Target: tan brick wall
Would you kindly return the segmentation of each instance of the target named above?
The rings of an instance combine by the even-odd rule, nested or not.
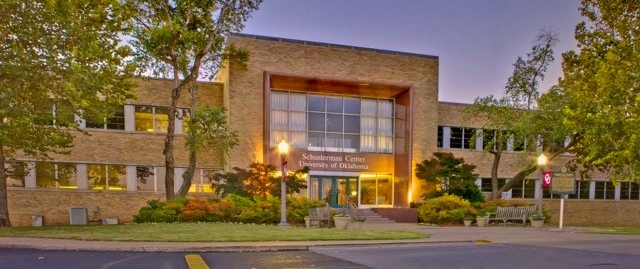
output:
[[[140,208],[147,205],[147,201],[153,199],[164,200],[164,193],[137,193],[115,192],[80,191],[66,191],[41,189],[37,190],[25,190],[13,189],[8,191],[8,204],[10,215],[10,219],[13,226],[31,226],[31,218],[35,215],[39,215],[43,216],[44,224],[48,226],[55,225],[70,225],[69,209],[72,207],[87,207],[90,221],[98,221],[103,218],[118,218],[120,224],[133,222],[133,215],[137,214]],[[216,197],[211,194],[191,194],[189,198],[204,200]],[[99,206],[99,214],[93,214],[93,208],[95,205]]]
[[[411,85],[413,93],[413,145],[412,152],[414,160],[422,160],[436,150],[436,137],[438,97],[438,59],[413,55],[382,53],[371,50],[338,46],[310,44],[295,42],[239,36],[232,36],[230,42],[251,52],[247,71],[239,71],[231,66],[229,70],[229,102],[231,127],[240,132],[240,145],[231,152],[231,166],[247,167],[251,162],[258,161],[263,162],[263,132],[264,108],[263,97],[264,71],[288,74],[295,76],[316,77],[350,81],[376,82],[382,84]]]
[[[621,226],[640,227],[640,201],[634,201],[595,200],[583,200],[565,199],[564,205],[563,224],[564,227],[573,226]],[[548,222],[547,226],[558,226],[560,217],[560,199],[554,199],[552,200],[544,200],[543,205],[543,209],[551,214],[551,218]],[[533,204],[538,203],[534,200],[528,200]]]
[[[136,94],[137,98],[128,102],[134,104],[142,104],[163,106],[167,106],[170,104],[171,96],[171,91],[173,88],[173,84],[172,80],[164,79],[152,79],[147,78],[136,80],[138,86],[136,89]],[[211,82],[198,82],[197,95],[197,99],[198,103],[207,104],[212,104],[218,106],[223,106],[223,86],[221,83]],[[189,94],[187,90],[181,93],[178,106],[182,107],[189,107]]]

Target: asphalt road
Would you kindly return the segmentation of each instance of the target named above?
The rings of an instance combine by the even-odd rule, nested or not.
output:
[[[400,268],[488,268],[494,269],[512,268],[638,268],[640,260],[639,240],[629,243],[633,250],[621,252],[607,251],[607,242],[594,242],[599,250],[585,250],[585,244],[575,248],[567,246],[552,247],[548,246],[497,243],[479,244],[467,243],[386,245],[313,247],[308,251],[244,252],[206,252],[198,253],[210,269],[223,268],[227,269],[240,268],[244,269],[279,268]],[[15,249],[0,249],[0,268],[30,269],[51,268],[116,268],[133,269],[156,268],[174,269],[188,268],[184,256],[191,253],[177,252],[134,252],[37,250]]]

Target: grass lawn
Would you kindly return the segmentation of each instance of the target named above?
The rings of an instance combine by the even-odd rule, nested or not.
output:
[[[334,240],[377,240],[400,239],[413,239],[428,238],[427,234],[417,232],[396,230],[340,230],[336,229],[295,227],[283,228],[273,225],[236,224],[226,223],[146,223],[144,224],[107,225],[71,226],[18,227],[6,228],[0,228],[0,237],[30,237],[106,241],[141,241],[164,242],[240,242],[263,241],[311,241]]]
[[[640,227],[590,227],[592,228],[588,231],[592,233],[606,234],[610,234],[631,235],[640,235]]]

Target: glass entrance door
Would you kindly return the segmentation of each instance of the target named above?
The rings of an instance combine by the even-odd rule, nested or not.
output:
[[[331,207],[338,208],[344,207],[347,203],[346,199],[350,199],[353,204],[357,204],[358,200],[358,182],[357,177],[324,176],[311,176],[309,185],[310,193],[310,199],[315,200],[325,200]]]

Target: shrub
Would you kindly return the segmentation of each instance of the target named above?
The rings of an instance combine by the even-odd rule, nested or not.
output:
[[[300,223],[300,224],[304,223],[304,217],[309,216],[309,208],[320,207],[327,205],[324,201],[312,200],[307,199],[309,198],[303,197],[287,197],[287,221],[290,223]]]
[[[147,206],[140,209],[138,214],[134,216],[134,222],[138,223],[153,222],[175,222],[180,208],[176,209],[175,204],[170,204],[157,200],[151,200],[147,202]]]
[[[472,215],[476,213],[470,202],[454,195],[444,194],[443,196],[427,200],[425,203],[418,208],[418,213],[422,222],[434,224],[456,224],[461,222],[466,215]]]

